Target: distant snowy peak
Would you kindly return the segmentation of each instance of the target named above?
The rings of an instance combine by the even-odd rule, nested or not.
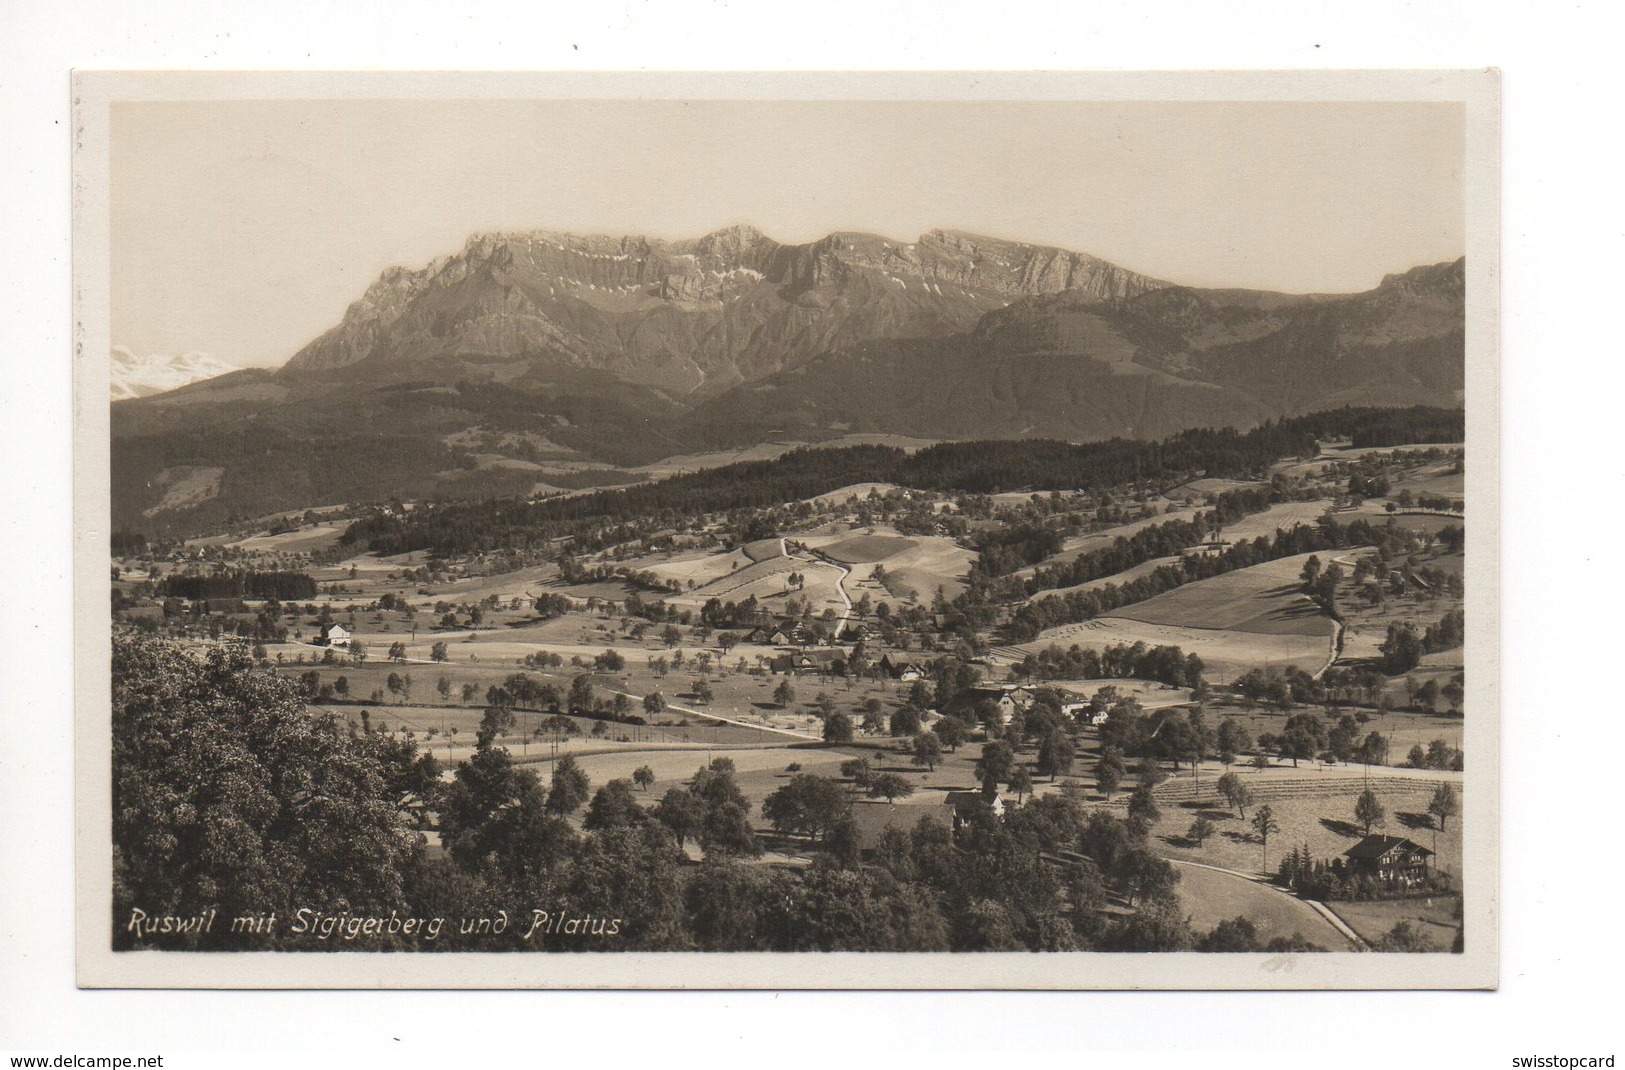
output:
[[[139,357],[124,346],[114,346],[111,351],[110,374],[111,400],[117,401],[159,394],[196,382],[239,370],[236,366],[201,352],[194,352],[179,356],[152,355]]]

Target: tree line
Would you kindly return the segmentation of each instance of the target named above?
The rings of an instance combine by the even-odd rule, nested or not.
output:
[[[1013,673],[1023,679],[1046,680],[1128,678],[1154,680],[1177,687],[1199,686],[1205,664],[1196,653],[1187,654],[1178,646],[1157,645],[1149,647],[1142,642],[1109,645],[1101,650],[1083,649],[1076,644],[1065,650],[1054,644],[1024,657],[1013,669]]]
[[[318,592],[316,581],[305,572],[234,570],[205,574],[172,574],[163,578],[157,588],[164,597],[178,597],[192,600],[242,598],[288,600],[313,599]]]

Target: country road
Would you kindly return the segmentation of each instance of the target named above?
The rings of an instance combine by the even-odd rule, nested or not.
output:
[[[693,716],[766,732],[784,735],[807,741],[821,741],[821,737],[806,732],[731,718],[707,711],[702,711],[667,701],[665,705],[665,709]],[[611,694],[624,695],[640,703],[644,697],[633,693],[605,688]]]
[[[1244,916],[1253,915],[1253,920],[1270,935],[1285,936],[1297,931],[1312,941],[1334,943],[1340,937],[1350,949],[1364,950],[1369,947],[1349,925],[1322,903],[1302,899],[1256,875],[1183,859],[1169,859],[1177,867],[1181,867],[1188,895],[1195,895],[1194,905],[1212,915],[1198,920],[1204,929],[1227,918],[1232,910]]]
[[[845,582],[851,575],[851,569],[824,556],[810,554],[804,557],[790,553],[784,537],[780,537],[780,546],[783,556],[797,560],[807,561],[812,564],[822,564],[836,569],[841,573],[836,582],[836,590],[843,603],[843,608],[834,635],[839,636],[846,626],[853,608],[853,603],[845,588]]]

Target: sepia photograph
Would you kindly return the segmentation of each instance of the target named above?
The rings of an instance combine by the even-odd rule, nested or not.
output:
[[[79,983],[88,987],[1485,988],[1498,984],[1498,77],[1492,72],[1353,71],[1134,75],[437,75],[82,72],[75,77],[76,796]]]

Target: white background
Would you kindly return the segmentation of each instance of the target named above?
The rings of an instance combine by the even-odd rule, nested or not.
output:
[[[410,1066],[515,1058],[657,1065],[736,1057],[856,1065],[895,1061],[892,1050],[935,1050],[929,1060],[1003,1067],[1020,1051],[1164,1052],[1094,1058],[1141,1065],[1508,1066],[1517,1054],[1612,1054],[1619,1044],[1618,774],[1620,736],[1618,574],[1620,335],[1622,225],[1616,18],[1606,4],[1239,2],[952,3],[727,2],[487,3],[464,9],[446,0],[109,2],[7,1],[0,28],[0,503],[5,576],[0,596],[0,1051],[168,1053],[167,1066],[231,1065],[187,1050],[308,1049],[239,1065]],[[977,994],[83,993],[73,988],[71,746],[69,96],[70,68],[449,69],[1136,69],[1501,67],[1504,71],[1503,366],[1503,848],[1502,988],[1496,993]]]

